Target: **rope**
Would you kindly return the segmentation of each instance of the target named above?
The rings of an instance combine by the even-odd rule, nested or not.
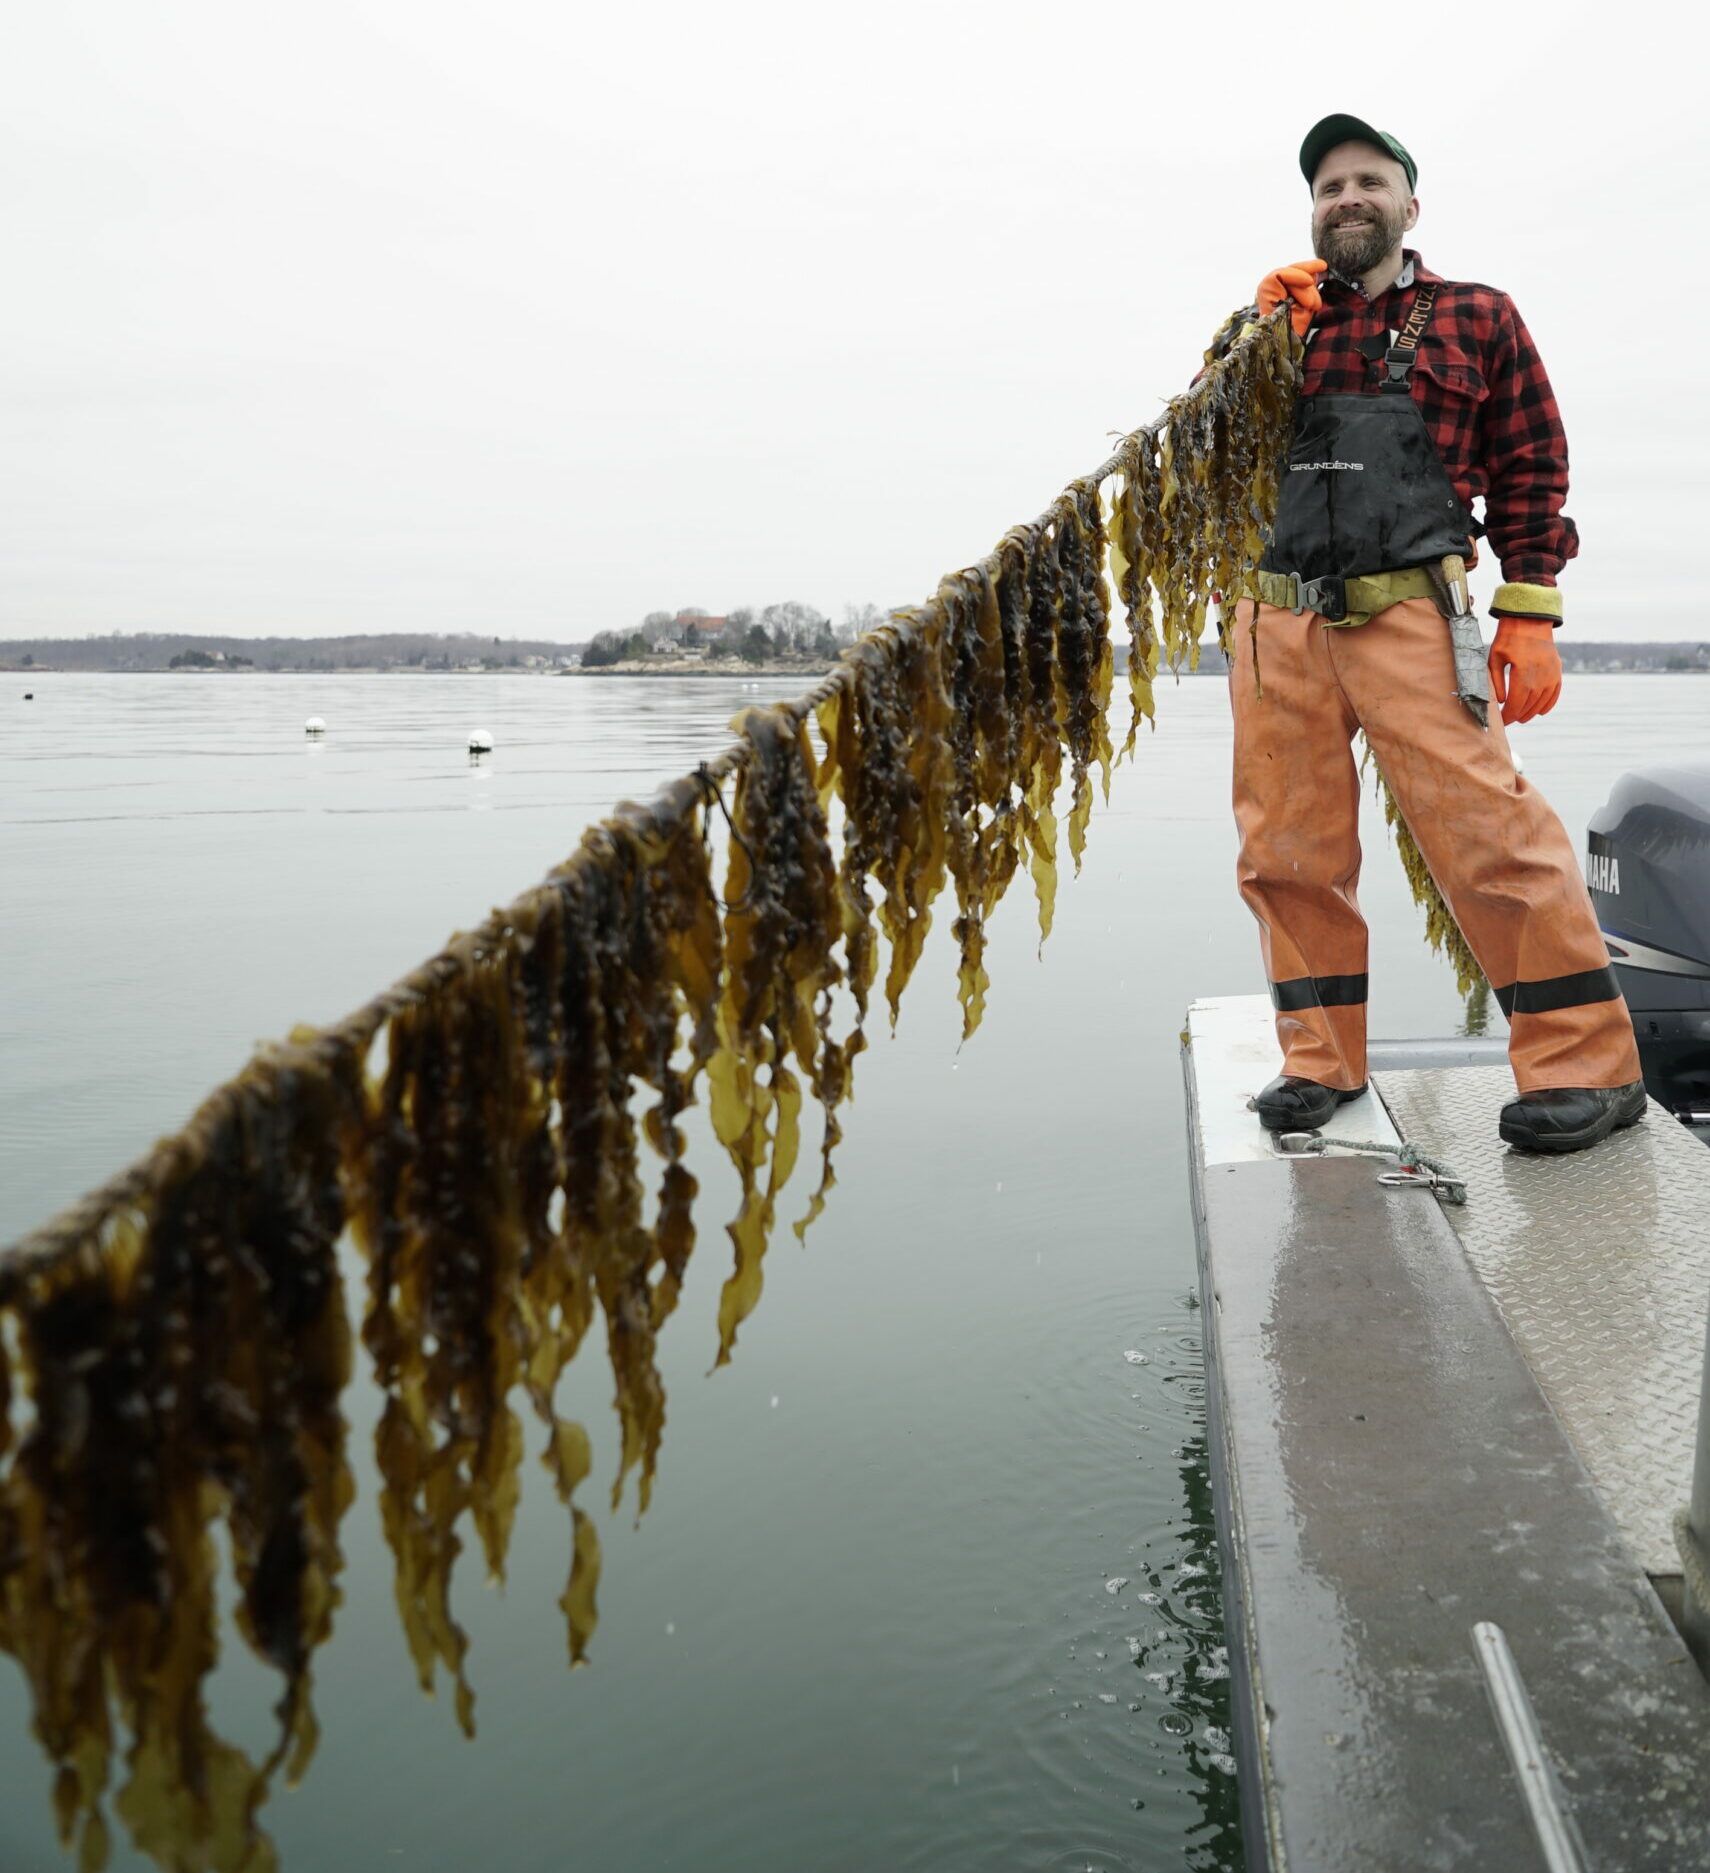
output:
[[[1333,1150],[1391,1157],[1397,1160],[1399,1170],[1408,1180],[1428,1187],[1447,1204],[1461,1207],[1467,1203],[1466,1184],[1447,1163],[1426,1153],[1422,1147],[1410,1141],[1395,1144],[1338,1137],[1329,1140],[1317,1133],[1291,1134],[1307,1141],[1291,1147],[1289,1155],[1327,1155]],[[1249,1109],[1256,1109],[1256,1101],[1249,1100]]]
[[[1467,1202],[1466,1184],[1447,1163],[1428,1154],[1417,1144],[1405,1140],[1398,1146],[1372,1141],[1347,1140],[1339,1138],[1331,1141],[1336,1147],[1369,1154],[1396,1157],[1400,1170],[1425,1182],[1447,1203],[1460,1207]]]
[[[303,1064],[338,1069],[351,1054],[364,1055],[395,1015],[415,1004],[430,1001],[474,959],[504,948],[511,939],[512,919],[531,900],[577,872],[599,870],[602,856],[584,843],[550,877],[511,906],[493,911],[483,922],[339,1021],[268,1046],[251,1066],[273,1075]],[[157,1188],[169,1156],[193,1149],[184,1133],[198,1129],[197,1118],[10,1247],[0,1245],[0,1307],[6,1306],[29,1270],[97,1245],[100,1234],[122,1211],[141,1203]],[[1189,390],[1169,400],[1159,417],[1135,430],[1094,471],[1071,482],[1032,524],[1010,530],[1003,544],[969,571],[992,582],[1003,576],[1005,551],[1012,542],[1046,534],[1064,526],[1077,498],[1096,499],[1106,481],[1159,448],[1179,424],[1208,408],[1219,393],[1219,373],[1237,368],[1248,353],[1259,359],[1288,325],[1282,310],[1244,333]],[[715,794],[720,812],[730,816],[718,788],[750,766],[755,757],[753,743],[740,737],[688,775],[665,785],[649,805],[625,803],[607,820],[644,829],[680,812],[685,788],[710,813]],[[915,628],[906,612],[846,650],[837,665],[802,696],[773,706],[801,725],[838,694],[852,691],[868,661],[885,661],[898,634]],[[1217,542],[1199,507],[1179,497],[1164,536],[1178,580],[1186,577]],[[226,1081],[209,1093],[197,1116],[211,1116],[235,1097],[236,1081]],[[1178,594],[1158,592],[1166,620]]]

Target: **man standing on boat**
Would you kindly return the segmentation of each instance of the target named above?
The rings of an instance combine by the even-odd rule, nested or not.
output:
[[[1278,269],[1259,284],[1258,313],[1286,304],[1306,345],[1304,375],[1271,544],[1235,614],[1231,673],[1240,890],[1259,922],[1284,1069],[1257,1097],[1260,1120],[1271,1131],[1316,1127],[1365,1088],[1367,930],[1357,908],[1359,786],[1350,740],[1361,728],[1432,872],[1511,1024],[1509,1052],[1519,1095],[1500,1112],[1500,1137],[1521,1149],[1564,1153],[1591,1145],[1643,1115],[1645,1096],[1632,1028],[1569,838],[1544,798],[1516,773],[1503,730],[1553,708],[1562,680],[1552,634],[1563,613],[1556,579],[1578,543],[1566,514],[1567,451],[1558,409],[1533,342],[1508,296],[1484,285],[1441,279],[1402,240],[1418,219],[1415,161],[1394,137],[1341,113],[1315,124],[1299,153],[1312,198],[1314,260]],[[1488,669],[1463,582],[1482,532],[1501,567]]]

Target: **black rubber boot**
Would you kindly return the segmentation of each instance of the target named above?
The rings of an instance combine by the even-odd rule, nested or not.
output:
[[[1282,1076],[1273,1080],[1256,1095],[1255,1103],[1261,1125],[1271,1131],[1313,1130],[1322,1126],[1339,1106],[1359,1098],[1367,1090],[1364,1085],[1349,1091],[1334,1089],[1302,1077]]]
[[[1520,1150],[1561,1155],[1597,1144],[1613,1130],[1632,1126],[1643,1117],[1647,1101],[1642,1080],[1612,1089],[1591,1088],[1544,1089],[1520,1096],[1502,1107],[1498,1130],[1502,1140]]]

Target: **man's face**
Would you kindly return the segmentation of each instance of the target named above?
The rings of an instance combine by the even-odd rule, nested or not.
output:
[[[1320,162],[1313,186],[1312,230],[1314,253],[1338,273],[1354,279],[1374,267],[1399,244],[1402,236],[1417,221],[1418,207],[1401,164],[1368,143],[1350,142],[1333,147]]]

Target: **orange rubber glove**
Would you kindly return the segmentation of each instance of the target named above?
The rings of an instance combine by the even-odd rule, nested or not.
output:
[[[1256,302],[1261,316],[1267,316],[1286,301],[1293,300],[1290,319],[1297,336],[1304,338],[1317,311],[1321,309],[1322,301],[1317,288],[1317,276],[1325,270],[1327,262],[1317,258],[1279,268],[1263,278],[1257,287]]]
[[[1545,620],[1501,617],[1488,658],[1493,700],[1501,705],[1501,719],[1504,725],[1527,721],[1550,711],[1558,700],[1562,683],[1562,666],[1554,641],[1554,627]]]

